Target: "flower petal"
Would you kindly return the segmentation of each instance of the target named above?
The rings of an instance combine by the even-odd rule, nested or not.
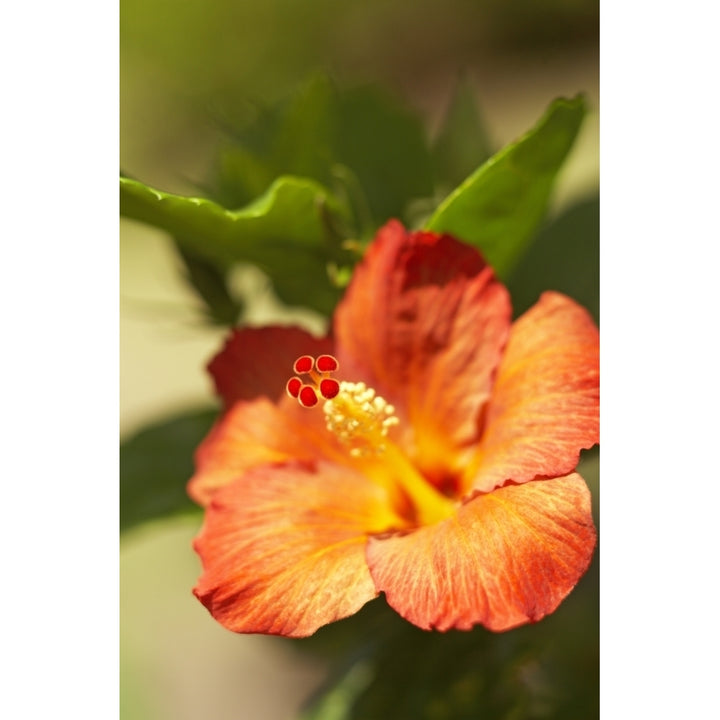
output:
[[[596,539],[591,513],[589,490],[581,477],[574,473],[565,477],[504,487],[487,494],[479,495],[461,507],[455,517],[410,533],[386,538],[371,538],[367,552],[369,568],[378,590],[385,592],[388,603],[407,620],[424,629],[469,629],[479,623],[497,632],[537,620],[554,611],[589,566]]]
[[[464,487],[488,491],[508,480],[518,483],[541,477],[554,477],[566,474],[577,466],[580,450],[591,447],[599,441],[599,333],[588,312],[569,298],[554,292],[546,292],[539,301],[513,324],[508,344],[499,368],[493,394],[486,411],[485,427],[475,460],[467,468]]]
[[[188,483],[188,494],[198,504],[206,506],[216,491],[231,482],[253,467],[295,459],[308,461],[334,454],[328,445],[334,440],[325,429],[323,414],[300,408],[296,401],[289,398],[278,406],[263,398],[248,402],[238,401],[219,419],[197,449],[195,455],[196,472]]]
[[[455,450],[477,440],[479,411],[489,396],[494,375],[510,328],[511,308],[508,293],[476,250],[448,236],[427,232],[408,233],[398,221],[391,221],[381,229],[358,268],[336,313],[334,327],[343,378],[364,380],[396,407],[406,434],[399,442],[430,480],[453,458]]]
[[[402,522],[393,512],[386,492],[352,470],[325,463],[294,463],[256,468],[217,493],[206,513],[205,523],[194,547],[201,557],[204,571],[193,592],[221,624],[234,632],[275,634],[299,637],[310,635],[321,626],[352,614],[377,594],[365,561],[366,534],[401,526]]]
[[[301,355],[316,355],[332,353],[332,341],[327,338],[317,338],[298,328],[290,327],[269,326],[260,328],[243,328],[233,330],[222,350],[209,362],[208,369],[213,377],[217,392],[222,398],[226,408],[239,400],[248,400],[263,396],[275,401],[283,397],[287,380],[292,376],[293,362]]]

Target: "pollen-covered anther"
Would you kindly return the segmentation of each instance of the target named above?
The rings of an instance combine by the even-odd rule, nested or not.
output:
[[[382,454],[386,449],[385,439],[391,427],[399,424],[394,407],[388,403],[371,388],[362,383],[352,383],[343,381],[339,385],[339,391],[336,397],[326,401],[323,407],[326,418],[326,426],[342,443],[350,446],[350,454],[354,457]]]

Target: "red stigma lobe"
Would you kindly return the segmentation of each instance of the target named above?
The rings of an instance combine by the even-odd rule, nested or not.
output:
[[[340,385],[338,381],[332,378],[325,378],[320,383],[320,394],[326,399],[331,399],[337,396],[340,390]]]
[[[298,377],[293,377],[288,380],[286,386],[286,390],[289,395],[294,398],[298,398],[299,393],[302,386],[302,382]]]
[[[339,366],[337,359],[331,355],[320,355],[316,361],[316,366],[317,370],[323,373],[337,371]]]
[[[314,361],[315,363],[313,356],[306,355],[298,358],[295,362],[293,368],[294,372],[298,374],[309,373],[313,369]]]
[[[286,384],[286,391],[289,396],[295,398],[304,407],[314,407],[319,401],[319,396],[329,400],[336,397],[340,391],[340,383],[329,375],[334,372],[340,367],[337,360],[333,355],[325,354],[315,358],[309,355],[304,355],[297,358],[293,364],[293,371],[298,375],[308,375],[311,382],[305,382],[298,377],[291,377]]]
[[[318,397],[315,388],[310,385],[303,385],[299,391],[298,400],[303,407],[314,407],[318,402]]]

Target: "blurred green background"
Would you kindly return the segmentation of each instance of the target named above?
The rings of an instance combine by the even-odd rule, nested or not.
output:
[[[120,7],[120,164],[123,171],[165,191],[196,194],[209,173],[221,135],[221,120],[255,102],[264,104],[283,97],[318,69],[330,74],[340,85],[377,82],[422,116],[431,135],[437,128],[459,76],[463,75],[473,88],[495,149],[530,129],[554,97],[585,92],[591,109],[554,195],[553,215],[563,216],[565,232],[575,233],[573,218],[597,224],[598,156],[598,3],[581,0],[547,0],[543,3],[458,0],[349,0],[345,2],[272,0],[122,0]],[[199,516],[148,524],[124,535],[121,550],[121,716],[128,719],[185,720],[191,718],[289,720],[325,677],[324,663],[296,654],[282,639],[232,635],[214,622],[190,593],[200,568],[189,543],[199,526]],[[121,431],[124,437],[174,412],[212,403],[204,365],[221,343],[224,331],[201,322],[198,301],[181,277],[179,262],[166,235],[128,220],[121,220],[120,266],[121,270]],[[323,322],[311,312],[280,307],[261,275],[250,271],[237,278],[253,301],[245,312],[248,322],[295,321],[317,330]],[[548,252],[536,260],[545,263],[550,288],[556,259]],[[532,273],[537,266],[533,260],[517,271]]]

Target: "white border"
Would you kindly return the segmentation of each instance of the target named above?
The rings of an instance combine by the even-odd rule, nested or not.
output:
[[[717,705],[715,647],[719,639],[716,603],[718,486],[717,451],[720,353],[718,349],[718,190],[717,69],[720,65],[715,19],[708,2],[683,4],[603,3],[601,15],[601,497],[601,708],[603,718],[663,717],[704,717]]]
[[[16,718],[71,716],[75,718],[112,718],[118,714],[118,274],[117,253],[118,231],[118,8],[113,2],[13,3],[4,9],[0,35],[0,65],[3,69],[3,110],[0,115],[2,224],[2,292],[3,506],[0,541],[3,550],[2,629],[3,691],[0,697],[0,716]]]

